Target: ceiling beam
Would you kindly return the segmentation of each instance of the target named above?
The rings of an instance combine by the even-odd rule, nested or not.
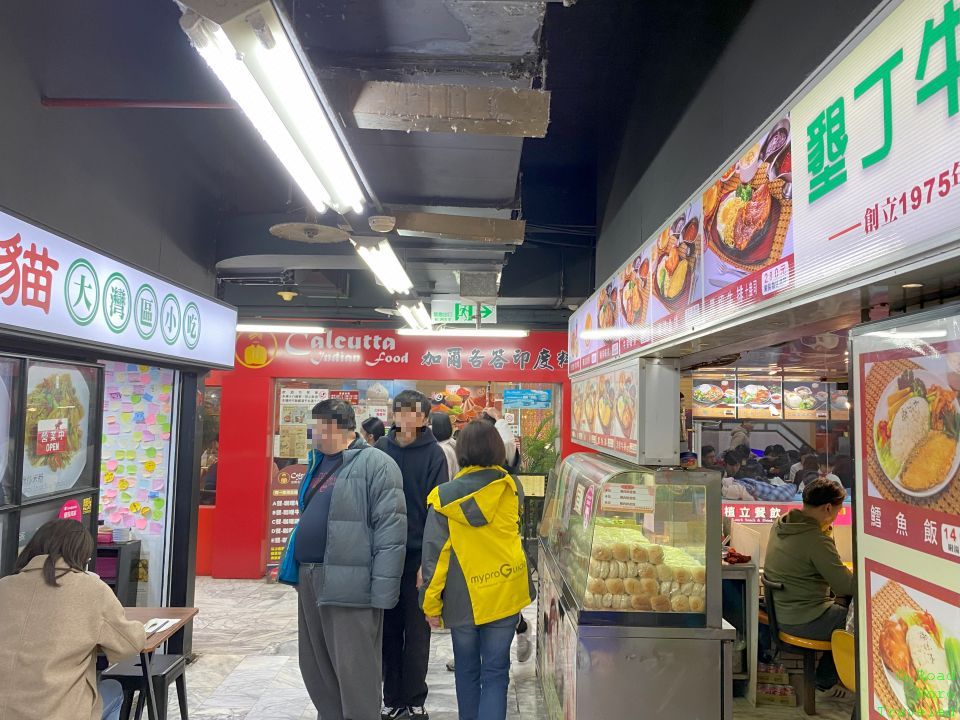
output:
[[[526,223],[522,220],[516,220],[407,211],[395,212],[397,234],[402,236],[425,237],[446,240],[453,240],[501,245],[519,245],[523,243]]]
[[[340,114],[347,121],[362,129],[482,134],[495,136],[543,138],[549,124],[550,91],[446,84],[428,84],[373,81],[352,82],[337,82],[339,88],[330,93],[332,98],[338,98]]]

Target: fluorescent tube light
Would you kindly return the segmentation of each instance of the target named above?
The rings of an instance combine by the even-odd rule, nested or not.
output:
[[[393,250],[389,242],[385,239],[375,239],[371,242],[363,239],[351,239],[358,253],[378,279],[389,292],[402,295],[409,294],[413,288],[413,284]]]
[[[326,332],[326,328],[318,326],[283,324],[261,323],[239,323],[236,327],[237,332],[263,332],[286,333],[306,333],[321,334]]]
[[[645,333],[649,335],[649,330],[640,328],[609,328],[599,329],[584,330],[580,337],[584,340],[613,340],[632,337],[642,337]]]
[[[520,329],[507,329],[445,328],[426,330],[419,330],[403,328],[397,331],[399,335],[410,336],[433,336],[456,337],[478,337],[501,338],[521,338],[529,336],[529,331]]]
[[[272,3],[268,1],[220,25],[189,11],[181,18],[181,27],[300,187],[319,213],[329,206],[342,214],[350,210],[361,213],[364,203],[362,191],[332,125]]]
[[[947,332],[944,328],[938,330],[916,331],[899,331],[895,330],[885,331],[877,331],[865,333],[865,336],[889,339],[920,340],[942,338],[947,336]]]
[[[412,330],[423,331],[429,331],[432,326],[432,320],[422,301],[415,303],[409,302],[404,302],[398,303],[398,309],[400,314]]]

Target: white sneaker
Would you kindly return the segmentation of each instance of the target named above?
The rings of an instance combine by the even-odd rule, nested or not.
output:
[[[517,633],[517,658],[518,662],[525,662],[529,660],[533,653],[533,643],[530,636],[530,626],[528,623],[526,629],[521,633]]]

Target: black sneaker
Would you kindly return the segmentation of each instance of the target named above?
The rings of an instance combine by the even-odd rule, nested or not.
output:
[[[382,720],[399,720],[402,718],[407,718],[409,714],[407,707],[398,707],[394,708],[388,707],[383,707],[381,711],[381,716]]]
[[[412,719],[421,720],[429,720],[429,715],[424,707],[409,707],[407,709],[408,717]]]

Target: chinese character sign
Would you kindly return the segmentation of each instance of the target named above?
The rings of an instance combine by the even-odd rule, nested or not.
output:
[[[796,250],[796,282],[799,287],[821,284],[917,254],[935,244],[938,235],[956,227],[960,201],[960,135],[956,123],[960,100],[957,24],[960,12],[951,0],[910,0],[901,3],[791,109],[791,120],[805,141],[797,154],[793,193],[797,227],[802,234]]]
[[[201,364],[231,366],[236,322],[236,311],[210,299],[197,295],[7,214],[0,213],[0,323],[12,328],[39,329],[52,335],[93,344],[174,357],[180,360],[194,360]]]

